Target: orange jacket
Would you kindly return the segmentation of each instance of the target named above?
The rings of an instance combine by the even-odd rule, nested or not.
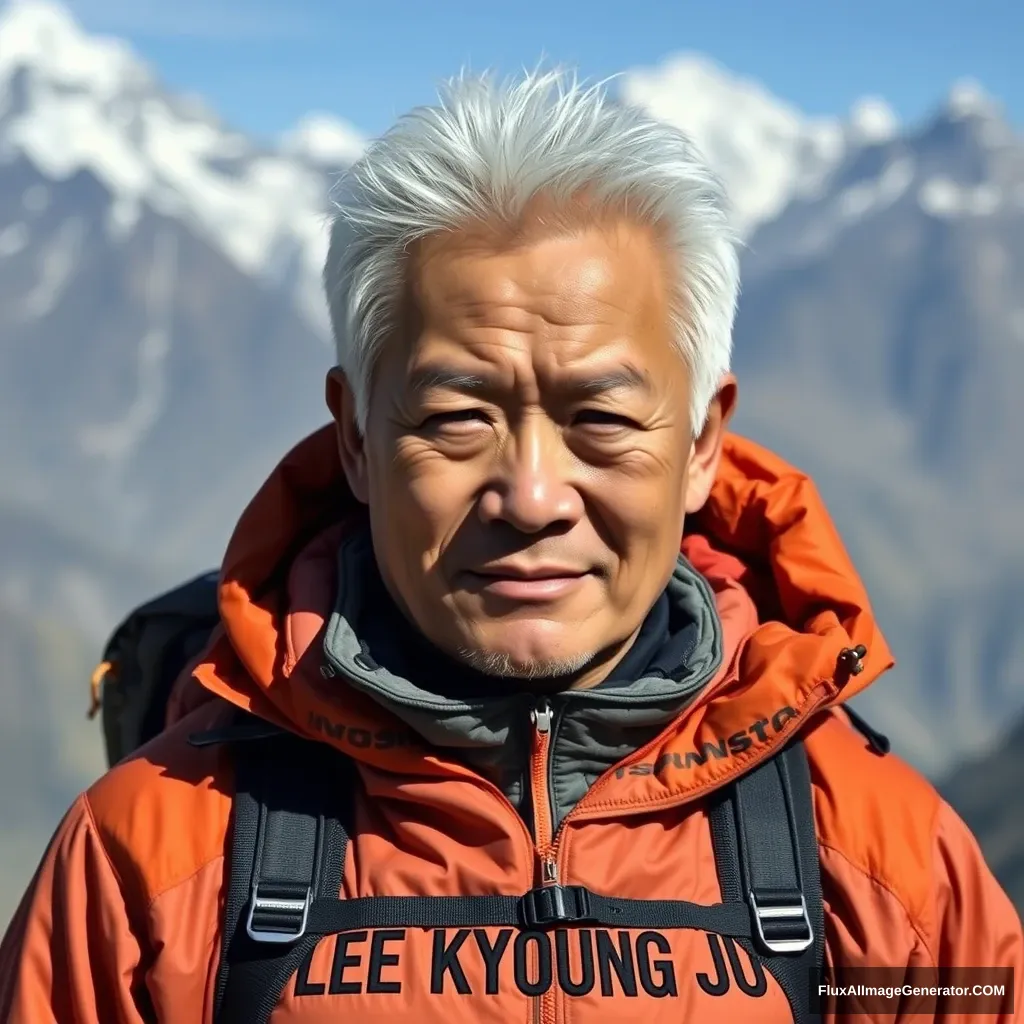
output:
[[[64,817],[0,947],[0,1023],[110,1024],[156,1020],[194,1024],[211,1021],[232,775],[225,749],[188,747],[187,735],[222,722],[233,704],[344,750],[359,766],[356,827],[343,870],[343,896],[519,894],[535,885],[538,856],[529,832],[498,789],[442,749],[429,748],[367,697],[319,674],[315,648],[335,587],[334,551],[353,501],[345,492],[330,429],[309,437],[286,458],[243,514],[224,560],[221,589],[223,629],[175,702],[181,720],[82,794]],[[990,873],[972,835],[926,780],[895,756],[875,756],[838,706],[889,669],[893,661],[870,611],[865,592],[810,480],[752,443],[730,437],[712,499],[690,525],[682,549],[713,586],[726,639],[726,658],[715,680],[677,720],[596,782],[566,818],[555,851],[562,879],[619,897],[679,899],[708,904],[721,899],[702,797],[802,730],[811,766],[825,905],[828,962],[883,967],[954,965],[1013,967],[1016,1014],[986,1016],[991,1021],[1023,1020],[1024,939],[1019,918]],[[275,1024],[359,1020],[472,1022],[542,1020],[594,1024],[642,1017],[649,1024],[697,1019],[790,1021],[788,1002],[770,976],[765,994],[752,998],[733,984],[724,995],[710,995],[695,979],[717,974],[707,935],[679,929],[646,950],[652,973],[675,998],[600,992],[571,997],[554,985],[544,996],[524,996],[512,982],[512,956],[502,959],[497,993],[485,995],[486,962],[473,941],[459,959],[473,994],[430,993],[431,934],[410,929],[383,980],[402,980],[400,992],[366,991],[370,942],[357,935],[322,939],[301,979],[289,982],[271,1019]],[[685,756],[739,732],[751,739],[722,758]],[[843,672],[840,651],[860,643],[868,649],[860,675]],[[353,990],[336,992],[341,974]]]

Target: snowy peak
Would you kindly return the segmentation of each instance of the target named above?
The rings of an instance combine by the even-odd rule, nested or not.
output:
[[[746,235],[778,216],[791,201],[820,194],[834,171],[856,151],[893,140],[902,129],[892,108],[880,97],[866,97],[856,103],[847,117],[813,118],[773,95],[755,81],[731,74],[702,55],[685,53],[671,58],[656,67],[627,73],[622,90],[623,98],[687,132],[723,177],[731,195],[737,228]]]
[[[294,300],[309,322],[320,331],[327,325],[317,282],[326,245],[323,224],[329,173],[349,165],[361,150],[361,138],[351,126],[322,114],[303,121],[280,148],[262,147],[244,135],[227,129],[197,100],[171,95],[123,42],[87,35],[64,8],[51,0],[16,0],[0,10],[0,163],[23,156],[48,179],[59,182],[85,171],[109,193],[108,232],[121,240],[131,237],[144,209],[176,220],[224,253],[244,273],[277,282],[282,264],[301,267]]]
[[[881,97],[865,97],[856,103],[851,110],[847,134],[850,140],[861,145],[869,145],[887,142],[896,137],[900,129],[899,121],[889,104]]]
[[[965,79],[954,84],[930,121],[921,128],[917,134],[938,152],[950,153],[955,150],[973,153],[977,162],[986,163],[999,154],[1021,148],[1021,139],[1007,119],[1002,104],[990,95],[976,81]]]
[[[745,233],[777,215],[799,189],[812,187],[837,162],[844,150],[843,129],[836,119],[807,119],[801,112],[776,98],[756,82],[732,75],[702,55],[685,53],[671,58],[655,68],[635,70],[625,76],[621,93],[624,100],[686,131],[723,177],[732,197],[736,226]]]
[[[108,100],[122,93],[147,87],[151,81],[148,71],[123,42],[112,38],[90,36],[83,32],[65,8],[49,0],[13,0],[0,10],[0,89],[8,88],[15,72],[22,67],[38,80],[44,80],[56,86],[86,91],[99,100]]]
[[[796,198],[781,216],[763,227],[755,249],[772,253],[767,263],[777,267],[781,261],[799,264],[820,258],[845,232],[869,230],[875,218],[895,215],[920,216],[943,221],[1001,218],[1008,222],[1024,222],[1024,141],[1003,118],[999,105],[974,83],[957,83],[929,120],[899,133],[886,113],[861,103],[850,118],[849,147],[816,194]],[[760,272],[761,258],[755,254],[747,265],[747,275]]]
[[[956,82],[929,125],[906,130],[884,99],[868,96],[855,103],[846,118],[809,118],[752,81],[730,74],[702,56],[682,53],[656,67],[627,73],[622,88],[623,98],[687,132],[723,177],[732,197],[736,226],[746,235],[769,225],[794,203],[796,221],[808,223],[808,230],[798,232],[797,253],[818,253],[842,228],[882,211],[909,194],[930,217],[987,216],[1006,209],[1020,209],[1023,199],[1021,141],[1002,117],[1001,106],[973,79]]]
[[[319,280],[326,244],[324,214],[332,178],[362,154],[366,141],[351,125],[326,113],[312,112],[274,144],[261,144],[224,126],[200,101],[172,95],[123,41],[91,36],[55,0],[13,0],[0,10],[0,164],[24,157],[52,183],[86,172],[110,194],[107,227],[113,238],[128,239],[146,210],[177,220],[226,255],[239,269],[275,287],[287,287],[310,326],[325,333],[326,318]],[[730,73],[704,56],[683,52],[653,67],[630,70],[620,78],[620,97],[687,132],[724,179],[732,201],[736,226],[744,236],[772,227],[786,209],[803,208],[797,219],[815,222],[808,250],[816,250],[839,230],[912,194],[931,216],[986,215],[1020,200],[1020,143],[1000,116],[998,105],[973,81],[957,82],[930,124],[907,131],[883,99],[866,96],[845,117],[811,118],[753,81]]]
[[[985,91],[983,87],[974,79],[965,78],[956,81],[949,91],[943,109],[944,115],[951,120],[960,120],[970,118],[1001,118],[1002,112],[1001,105]]]
[[[348,166],[358,160],[365,148],[365,140],[347,123],[325,113],[313,112],[302,119],[295,127],[281,138],[280,147],[282,152],[322,168],[339,168]]]

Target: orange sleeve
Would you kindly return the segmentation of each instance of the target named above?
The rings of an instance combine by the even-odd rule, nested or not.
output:
[[[82,795],[72,806],[57,829],[0,945],[0,1024],[142,1024],[150,1015],[143,977],[142,946],[132,928],[121,885],[97,833],[86,796]]]
[[[1013,969],[1013,992],[1012,1011],[1008,1007],[1001,1013],[986,1014],[984,1019],[991,1024],[1006,1024],[1024,1021],[1024,933],[1021,920],[1009,898],[994,877],[973,834],[948,804],[943,803],[938,812],[935,868],[932,883],[932,932],[929,942],[937,967],[1008,967]],[[948,1024],[977,1018],[958,1015],[936,1017]]]

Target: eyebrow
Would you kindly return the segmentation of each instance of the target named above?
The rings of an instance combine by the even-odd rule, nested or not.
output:
[[[570,377],[565,384],[565,390],[588,397],[596,397],[620,390],[640,390],[648,392],[654,388],[650,375],[634,367],[626,365],[592,376]],[[451,390],[463,392],[477,392],[487,390],[497,390],[494,381],[482,376],[464,373],[448,367],[431,366],[414,370],[408,379],[408,386],[415,394],[435,390]]]
[[[488,387],[488,381],[479,375],[467,374],[444,367],[425,367],[412,371],[407,384],[412,392],[419,393],[435,390],[480,391]]]
[[[639,390],[647,392],[653,390],[653,382],[649,375],[634,367],[626,365],[592,377],[587,377],[574,380],[569,385],[570,389],[591,397],[595,397],[619,390]]]

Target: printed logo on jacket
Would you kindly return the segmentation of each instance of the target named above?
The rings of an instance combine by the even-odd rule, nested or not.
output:
[[[572,998],[595,995],[607,998],[662,998],[679,996],[681,987],[692,986],[715,998],[734,992],[756,999],[767,994],[769,980],[760,964],[752,961],[732,938],[692,932],[684,941],[681,932],[595,928],[556,929],[549,932],[502,929],[430,929],[425,936],[419,929],[384,929],[343,933],[323,941],[334,944],[329,970],[314,971],[312,953],[305,959],[294,980],[295,997],[408,993],[410,987],[429,995],[492,996],[513,992],[530,997],[543,996],[554,987]],[[416,955],[417,966],[411,972],[407,960],[407,943],[418,940],[415,944],[429,943],[429,956]],[[673,944],[687,947],[684,955]]]

